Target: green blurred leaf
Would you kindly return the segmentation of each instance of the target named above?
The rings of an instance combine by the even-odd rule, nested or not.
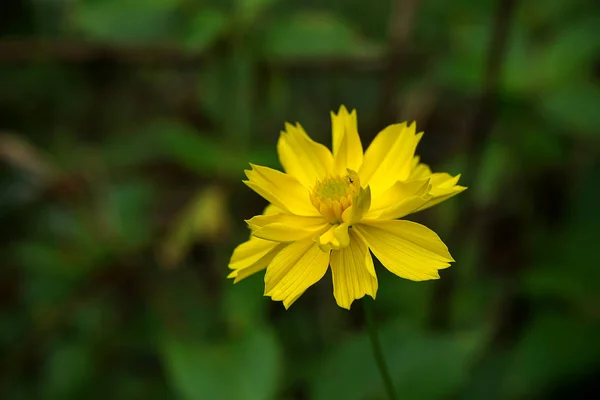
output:
[[[450,32],[449,40],[452,45],[449,48],[450,52],[434,66],[433,77],[439,83],[450,87],[459,88],[463,91],[473,92],[478,90],[481,86],[483,79],[484,57],[484,50],[489,40],[489,28],[487,24],[462,23]]]
[[[277,155],[275,145],[272,149],[263,149],[259,147],[247,149],[242,149],[229,145],[229,141],[222,141],[199,133],[184,124],[174,121],[166,121],[155,124],[150,129],[157,132],[160,136],[160,141],[164,147],[166,154],[177,162],[193,171],[202,174],[215,174],[232,178],[242,178],[244,169],[248,168],[249,162],[267,166],[277,166]]]
[[[539,104],[539,111],[547,120],[558,124],[571,131],[572,134],[579,136],[591,136],[598,137],[600,134],[600,114],[598,105],[600,104],[600,86],[591,82],[580,82],[552,90],[543,95]]]
[[[270,79],[267,84],[266,93],[266,104],[263,111],[267,116],[280,115],[284,115],[286,109],[288,109],[291,103],[293,96],[291,88],[289,83],[286,79],[284,73],[276,71],[273,71]]]
[[[279,1],[280,0],[236,0],[236,9],[243,19],[247,21],[251,21]]]
[[[580,19],[568,27],[556,27],[557,32],[553,33],[553,39],[546,44],[537,44],[526,26],[517,25],[511,30],[506,56],[504,60],[501,78],[501,90],[511,95],[537,94],[541,91],[547,91],[559,85],[567,85],[572,82],[572,77],[586,75],[600,49],[600,41],[588,39],[600,35],[598,18],[594,16],[589,18]],[[434,75],[439,82],[462,90],[479,91],[483,82],[485,63],[490,42],[491,27],[487,23],[465,23],[451,31],[450,39],[451,43],[450,52],[441,62],[436,65]]]
[[[101,204],[99,219],[101,228],[106,235],[104,239],[113,245],[113,250],[120,251],[131,251],[148,243],[153,233],[153,227],[151,223],[150,212],[155,196],[152,186],[139,181],[117,184],[109,190]]]
[[[590,14],[584,11],[587,7],[586,0],[572,0],[568,1],[560,0],[546,0],[542,9],[533,2],[525,2],[521,4],[517,11],[517,24],[527,26],[536,29],[542,29],[550,27],[556,27],[574,18],[581,17],[585,18]]]
[[[541,88],[545,87],[545,83],[539,73],[533,74],[530,71],[538,69],[538,55],[531,43],[523,27],[518,27],[511,32],[510,39],[504,60],[503,68],[500,75],[501,83],[500,90],[506,95],[518,97],[523,96],[530,93],[534,93]],[[487,49],[482,53],[482,57],[486,57]]]
[[[537,126],[524,127],[516,128],[520,134],[518,138],[519,154],[527,160],[527,164],[532,168],[539,166],[555,165],[564,160],[566,151],[558,134],[552,130]]]
[[[88,272],[86,268],[72,268],[65,253],[57,246],[42,242],[25,242],[14,247],[14,255],[22,264],[23,269],[36,274],[52,274],[55,278],[66,277],[71,278]]]
[[[77,3],[73,17],[75,26],[81,30],[86,36],[96,39],[111,41],[119,43],[140,43],[169,38],[174,32],[174,16],[179,0],[157,0],[153,1],[139,0],[110,0],[96,1],[88,0]]]
[[[536,318],[525,330],[525,334],[514,350],[508,366],[508,373],[505,383],[505,391],[510,398],[529,398],[533,396],[551,392],[552,388],[564,381],[568,381],[578,376],[583,376],[589,371],[600,366],[600,346],[597,339],[600,335],[600,325],[557,315],[549,315]]]
[[[422,321],[428,317],[434,285],[427,283],[420,285],[415,285],[410,281],[397,279],[397,276],[387,271],[377,259],[375,263],[378,276],[379,286],[377,297],[377,305],[381,312],[388,312],[393,315],[398,314],[412,321]],[[359,303],[353,307],[362,307]]]
[[[101,145],[102,163],[118,173],[130,170],[158,160],[164,155],[164,147],[157,134],[153,132],[143,129],[142,131],[133,133],[111,135],[105,139]]]
[[[167,337],[163,345],[164,363],[173,385],[183,399],[269,400],[275,398],[278,384],[281,362],[279,344],[272,332],[260,329],[246,333],[237,340],[221,344],[212,344]]]
[[[193,19],[190,24],[189,31],[185,40],[186,47],[195,51],[202,51],[209,47],[223,32],[227,25],[227,20],[225,14],[217,10],[211,9],[202,9]]]
[[[535,77],[542,81],[540,88],[551,88],[559,86],[573,85],[573,77],[580,77],[588,74],[600,52],[600,40],[590,39],[600,37],[600,20],[596,15],[591,17],[579,19],[570,25],[561,29],[541,52],[535,70]],[[526,74],[531,77],[531,73]]]
[[[227,102],[227,97],[223,92],[223,82],[226,76],[223,66],[224,62],[220,60],[207,65],[198,72],[197,97],[201,107],[213,120],[221,120],[226,112],[221,106]]]
[[[213,185],[204,188],[190,201],[176,218],[161,245],[159,254],[162,265],[168,268],[174,267],[182,261],[195,241],[205,241],[209,243],[219,243],[230,229],[230,217],[226,208],[228,199],[220,187]]]
[[[262,295],[264,292],[264,273],[258,273],[253,276],[245,279],[243,284],[233,284],[233,280],[229,280],[225,288],[225,309],[227,318],[230,324],[236,329],[245,329],[256,324],[264,319],[266,309],[269,305],[269,301]]]
[[[161,141],[167,154],[183,165],[199,173],[209,173],[220,172],[241,174],[243,167],[241,160],[237,162],[228,158],[226,147],[213,138],[199,133],[190,127],[177,121],[166,121],[157,123],[151,127],[152,130],[161,133]]]
[[[473,197],[478,204],[483,206],[488,205],[494,202],[507,179],[513,171],[514,164],[512,152],[504,145],[496,141],[490,141],[484,149],[484,153],[481,158],[482,163],[479,169],[476,180],[471,189],[473,192]]]
[[[237,43],[234,49],[232,56],[225,61],[224,66],[226,72],[227,78],[224,82],[224,87],[226,95],[226,104],[222,104],[222,122],[223,128],[229,140],[230,147],[235,146],[235,149],[244,149],[250,145],[254,114],[254,81],[255,57],[248,47],[242,43]]]
[[[357,34],[349,24],[338,16],[331,14],[302,12],[287,18],[282,18],[268,28],[262,47],[266,55],[271,57],[288,56],[332,56],[347,55],[368,50],[367,44],[360,40]]]
[[[56,281],[79,279],[98,266],[98,262],[106,254],[107,248],[106,244],[99,242],[95,232],[89,222],[89,215],[76,210],[69,209],[65,207],[51,205],[42,210],[38,215],[38,224],[31,236],[30,240],[19,243],[12,249],[23,270],[27,270],[34,275],[45,276],[52,276]]]
[[[43,393],[42,397],[49,398],[78,398],[86,387],[90,384],[90,380],[94,375],[94,364],[88,348],[85,343],[80,343],[76,340],[72,340],[56,344],[53,348],[50,355],[43,364],[44,381],[42,387]]]
[[[597,184],[600,178],[600,168],[596,167],[586,176],[580,189],[575,193],[573,202],[563,230],[553,236],[544,231],[541,238],[533,247],[533,266],[525,271],[521,281],[527,293],[534,298],[551,298],[558,299],[570,305],[584,315],[600,316],[600,293],[597,286],[600,281],[600,254],[597,250],[597,237],[596,233],[600,231],[600,213],[597,206],[597,200],[600,196],[600,188]]]
[[[449,335],[440,335],[417,331],[400,322],[380,330],[380,334],[385,357],[398,393],[404,398],[417,399],[435,399],[446,398],[455,391],[468,376],[469,369],[484,338],[483,332],[473,332]],[[314,376],[311,384],[314,398],[326,400],[337,398],[349,400],[355,399],[378,398],[383,392],[381,380],[371,352],[370,343],[364,334],[343,341],[333,349]]]

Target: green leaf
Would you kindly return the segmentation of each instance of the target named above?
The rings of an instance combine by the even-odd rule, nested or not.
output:
[[[440,83],[452,87],[459,88],[463,91],[475,92],[479,89],[483,80],[484,56],[484,50],[489,38],[489,27],[485,24],[470,24],[464,23],[453,29],[449,38],[451,45],[451,51],[448,55],[435,65],[433,75],[434,79]]]
[[[600,304],[600,294],[597,289],[600,278],[600,254],[597,250],[597,233],[600,229],[600,212],[597,206],[597,200],[600,196],[600,188],[597,184],[600,178],[600,168],[596,167],[585,176],[579,191],[574,193],[572,205],[563,229],[560,233],[550,235],[544,231],[541,235],[541,240],[533,246],[533,259],[535,263],[531,268],[527,269],[521,281],[526,292],[535,299],[555,299],[570,305],[574,309],[579,310],[582,314],[595,315]]]
[[[155,194],[151,186],[139,182],[115,184],[102,200],[102,207],[100,211],[104,229],[110,236],[109,242],[114,244],[113,251],[131,251],[148,243],[152,236],[153,227],[150,223],[150,210]]]
[[[91,383],[90,379],[94,374],[94,367],[93,360],[86,345],[73,341],[61,343],[55,345],[43,364],[44,381],[42,386],[44,397],[55,398],[77,398],[81,396],[81,391],[87,387]]]
[[[257,322],[263,320],[266,309],[269,305],[269,301],[261,294],[264,292],[264,273],[259,273],[251,277],[245,279],[243,284],[238,284],[234,285],[232,280],[229,280],[225,288],[225,297],[224,302],[226,311],[226,315],[230,325],[238,329],[244,329],[256,324]]]
[[[222,126],[228,137],[230,143],[234,143],[237,149],[244,149],[250,144],[254,113],[254,70],[255,66],[254,55],[247,46],[238,43],[234,48],[231,56],[225,61],[224,66],[227,77],[224,82],[224,87],[226,95],[226,104],[221,106],[225,112],[222,116]]]
[[[185,40],[186,47],[195,51],[202,51],[209,47],[223,32],[227,25],[227,20],[225,14],[219,11],[212,9],[203,9],[194,17],[190,24],[189,32]]]
[[[221,344],[212,344],[180,339],[173,337],[167,337],[163,344],[164,364],[173,386],[183,399],[269,400],[275,398],[281,367],[279,343],[271,332],[258,329],[248,333],[236,340]]]
[[[573,84],[573,77],[586,75],[592,66],[600,50],[600,40],[589,40],[600,37],[600,21],[598,17],[591,17],[578,20],[574,23],[560,30],[556,35],[541,52],[535,70],[539,80],[543,80],[543,86],[548,88]],[[524,74],[531,76],[528,72],[524,70]]]
[[[116,134],[107,137],[101,145],[100,152],[102,157],[102,161],[104,165],[117,173],[123,171],[138,168],[143,165],[156,161],[164,155],[164,149],[156,134],[145,130],[142,132],[137,132],[125,134]]]
[[[262,46],[265,53],[269,57],[292,56],[335,56],[352,54],[358,51],[365,50],[365,44],[358,37],[351,26],[345,21],[337,16],[323,13],[309,13],[305,12],[296,14],[291,17],[279,20],[268,28]]]
[[[214,138],[196,131],[190,127],[176,121],[165,121],[156,123],[151,129],[152,131],[159,132],[161,142],[165,149],[166,154],[185,166],[196,172],[205,173],[223,172],[227,174],[234,174],[241,175],[243,169],[246,165],[240,160],[234,160],[223,145]]]
[[[564,159],[566,150],[562,144],[561,136],[552,130],[536,124],[528,124],[523,120],[520,127],[515,127],[516,132],[520,132],[517,142],[519,155],[527,160],[527,164],[532,168],[539,166],[555,165],[561,163]]]
[[[264,12],[270,7],[274,5],[278,0],[236,0],[236,10],[241,16],[243,20],[250,21],[254,19]]]
[[[525,330],[525,334],[514,350],[511,358],[505,383],[505,389],[509,398],[530,398],[543,394],[543,390],[550,394],[553,387],[564,381],[569,381],[578,376],[582,376],[600,366],[600,346],[597,339],[600,334],[600,330],[598,325],[575,319],[554,315],[547,315],[536,319]]]
[[[502,188],[507,177],[511,175],[513,163],[511,151],[504,144],[494,141],[490,141],[485,148],[483,156],[481,157],[482,163],[478,172],[476,181],[471,190],[473,190],[473,197],[478,204],[484,206],[493,203]]]
[[[539,112],[549,121],[560,125],[564,128],[570,130],[574,135],[583,136],[591,136],[598,137],[600,134],[600,113],[598,107],[600,103],[600,86],[591,82],[582,82],[573,84],[547,92],[541,98],[539,105]]]
[[[413,330],[400,322],[380,330],[381,340],[385,357],[398,393],[402,393],[402,398],[421,399],[433,399],[446,398],[457,389],[468,376],[469,368],[484,337],[481,332],[446,335],[440,335]],[[312,382],[313,398],[326,400],[337,398],[349,400],[355,399],[378,398],[383,392],[383,388],[367,337],[363,334],[344,340],[335,348],[322,364],[322,368],[315,372]]]
[[[167,156],[193,171],[202,174],[216,174],[230,178],[242,178],[244,169],[248,168],[249,162],[272,167],[277,167],[277,154],[275,148],[266,150],[259,147],[247,149],[240,149],[232,147],[228,141],[221,141],[208,135],[199,133],[187,125],[174,121],[162,121],[148,129],[152,132],[156,132]]]
[[[83,32],[86,36],[97,39],[120,43],[142,43],[169,37],[174,33],[175,22],[174,13],[178,4],[178,0],[159,0],[155,1],[137,0],[115,0],[89,1],[78,2],[73,16],[75,26]]]
[[[545,85],[541,75],[537,73],[532,75],[531,70],[537,70],[538,66],[538,56],[532,47],[529,39],[522,28],[516,29],[511,34],[507,49],[501,74],[501,82],[500,90],[510,96],[521,96],[525,94],[535,92]],[[481,55],[486,58],[487,49]]]

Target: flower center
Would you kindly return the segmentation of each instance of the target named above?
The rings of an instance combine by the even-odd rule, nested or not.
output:
[[[360,191],[360,184],[358,174],[353,171],[349,171],[348,175],[342,176],[329,176],[322,180],[317,182],[310,192],[310,196],[312,203],[315,207],[322,215],[326,219],[333,224],[341,223],[343,219],[342,214],[352,205],[354,200]]]

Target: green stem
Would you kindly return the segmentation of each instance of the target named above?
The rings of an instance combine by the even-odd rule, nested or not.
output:
[[[362,302],[363,303],[366,319],[367,327],[374,357],[378,367],[385,389],[390,400],[396,400],[397,398],[392,380],[384,359],[376,325],[375,325],[372,308],[372,300],[364,298]]]

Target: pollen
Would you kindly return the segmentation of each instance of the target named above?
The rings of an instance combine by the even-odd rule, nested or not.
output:
[[[356,172],[349,170],[347,175],[343,176],[338,175],[334,176],[329,176],[322,180],[317,182],[310,192],[311,201],[314,206],[322,215],[327,220],[333,224],[341,223],[343,219],[342,214],[352,205],[354,200],[360,191],[360,183],[358,175]]]

